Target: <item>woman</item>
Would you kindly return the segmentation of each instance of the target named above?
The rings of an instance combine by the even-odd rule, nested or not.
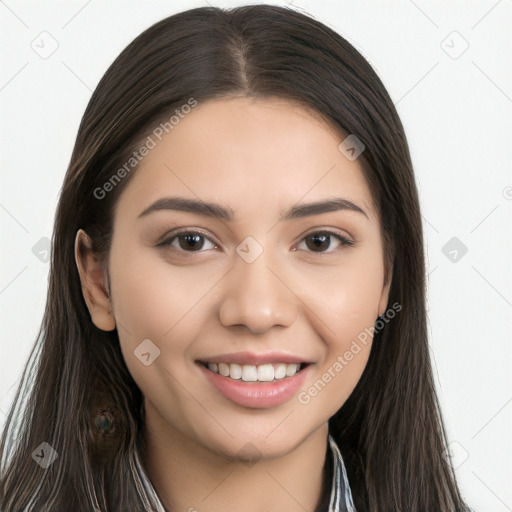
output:
[[[344,38],[308,16],[280,7],[261,5],[233,9],[197,8],[172,16],[148,28],[123,51],[99,82],[82,120],[56,214],[48,301],[40,334],[27,366],[2,439],[1,510],[190,511],[455,511],[466,510],[445,452],[446,440],[430,365],[426,325],[422,223],[411,161],[403,128],[384,86],[364,58]]]

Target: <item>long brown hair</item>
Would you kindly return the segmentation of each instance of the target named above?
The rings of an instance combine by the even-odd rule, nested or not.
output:
[[[149,130],[193,98],[198,102],[233,96],[283,98],[296,101],[320,114],[345,134],[354,134],[366,146],[360,161],[381,217],[386,262],[393,271],[388,303],[402,305],[401,313],[376,334],[365,371],[349,399],[329,421],[329,431],[342,450],[357,511],[465,511],[450,462],[444,457],[446,438],[434,384],[428,346],[425,299],[425,268],[421,215],[411,160],[403,127],[386,89],[368,62],[344,38],[313,18],[284,7],[257,5],[224,10],[211,7],[192,9],[169,17],[151,26],[127,46],[106,72],[92,96],[83,117],[60,196],[55,219],[48,296],[42,325],[6,423],[0,446],[1,456],[0,504],[3,511],[83,510],[120,511],[156,510],[139,473],[145,448],[142,434],[144,411],[141,393],[128,371],[120,350],[117,330],[106,332],[94,327],[84,300],[74,257],[74,239],[79,227],[90,235],[95,253],[107,262],[112,234],[113,209],[120,194],[136,171],[135,167],[101,199],[97,192],[131,156]],[[59,457],[46,470],[32,460],[32,454],[46,441]]]

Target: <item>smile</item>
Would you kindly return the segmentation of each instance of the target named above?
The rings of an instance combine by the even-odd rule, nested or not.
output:
[[[200,362],[200,364],[207,368],[212,372],[234,380],[241,380],[245,382],[270,382],[279,380],[294,376],[298,372],[307,366],[307,363],[291,363],[261,364],[257,365],[251,364],[223,363],[225,362],[215,363]]]
[[[248,364],[196,361],[197,366],[209,384],[226,399],[239,406],[257,409],[270,408],[285,404],[290,401],[303,385],[308,373],[314,365],[310,363],[276,363]]]

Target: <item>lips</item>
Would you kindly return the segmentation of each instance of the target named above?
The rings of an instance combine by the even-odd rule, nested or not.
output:
[[[302,386],[309,372],[313,365],[308,364],[302,369],[291,376],[269,381],[246,381],[224,376],[209,369],[203,364],[197,362],[197,366],[206,379],[220,394],[233,403],[239,406],[258,409],[276,407],[290,401],[293,396],[297,393]],[[299,363],[293,363],[295,366]]]
[[[240,352],[201,358],[195,362],[208,381],[225,397],[236,404],[244,407],[257,408],[263,408],[274,407],[289,401],[301,386],[312,364],[307,358],[290,353],[273,351],[274,352]]]

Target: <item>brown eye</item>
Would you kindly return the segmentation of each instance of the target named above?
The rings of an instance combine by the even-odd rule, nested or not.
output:
[[[197,231],[182,231],[182,232],[171,234],[172,235],[158,244],[157,247],[168,247],[179,252],[202,252],[201,250],[205,247],[205,243],[210,243],[211,247],[206,246],[206,249],[214,248],[217,246],[212,243],[208,237],[202,233]]]
[[[306,236],[303,240],[306,244],[307,248],[312,252],[322,253],[323,252],[333,252],[333,250],[326,250],[331,247],[333,238],[337,241],[339,245],[344,246],[350,246],[354,245],[354,242],[339,234],[329,231],[317,231]]]
[[[196,234],[190,233],[192,234],[183,234],[176,237],[179,241],[180,248],[186,250],[190,250],[195,251],[199,250],[203,247],[204,243],[204,238],[201,234]]]

